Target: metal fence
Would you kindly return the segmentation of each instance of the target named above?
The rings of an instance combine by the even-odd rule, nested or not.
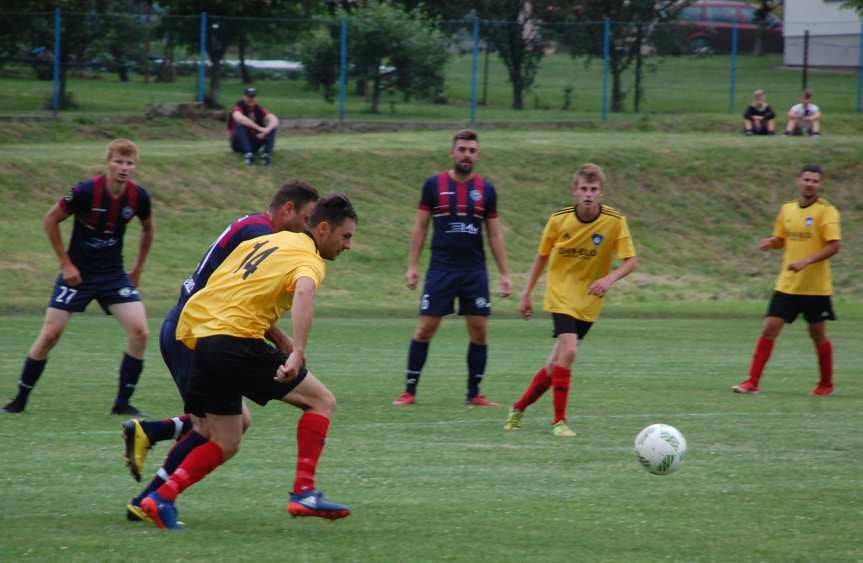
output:
[[[855,34],[806,33],[802,36],[784,36],[774,28],[761,38],[756,26],[736,24],[709,28],[688,22],[647,25],[612,21],[557,25],[472,19],[442,22],[429,40],[439,47],[425,50],[424,59],[406,60],[396,52],[375,60],[374,51],[386,52],[388,46],[359,42],[368,29],[352,17],[309,20],[243,18],[197,15],[63,13],[59,10],[42,13],[0,13],[0,98],[4,113],[57,112],[141,113],[155,106],[200,102],[212,107],[231,107],[248,85],[258,88],[260,103],[284,119],[497,121],[504,120],[562,121],[624,113],[675,114],[742,112],[755,89],[765,89],[774,108],[780,115],[795,102],[802,88],[813,90],[816,103],[829,113],[860,112],[863,93],[863,30]],[[399,47],[408,55],[413,44]]]

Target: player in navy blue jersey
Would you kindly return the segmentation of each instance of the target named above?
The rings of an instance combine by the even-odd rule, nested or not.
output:
[[[20,413],[24,411],[30,394],[45,367],[48,355],[63,333],[73,312],[83,312],[92,300],[97,300],[105,312],[117,318],[127,332],[128,344],[120,366],[118,393],[111,411],[115,414],[138,415],[139,411],[129,403],[142,371],[148,332],[146,313],[138,291],[138,285],[154,236],[154,225],[149,194],[132,181],[139,154],[137,146],[129,140],[117,139],[108,145],[106,155],[107,173],[81,182],[51,208],[42,222],[61,266],[39,335],[29,351],[21,372],[17,396],[1,410],[6,413]],[[126,224],[137,216],[142,228],[137,258],[133,269],[127,274],[124,268],[122,252]],[[74,224],[68,250],[64,250],[59,223],[74,215]]]
[[[409,348],[404,392],[394,401],[394,405],[414,405],[421,371],[426,361],[429,345],[444,316],[454,312],[454,300],[459,302],[458,314],[465,317],[470,342],[467,353],[468,376],[466,402],[468,406],[499,406],[479,393],[487,361],[487,334],[491,303],[482,234],[484,227],[488,232],[489,244],[499,269],[502,296],[509,296],[511,289],[511,279],[507,261],[504,241],[497,213],[497,194],[492,182],[473,172],[480,155],[478,136],[473,130],[461,130],[454,136],[450,151],[453,168],[427,179],[423,186],[411,240],[408,268],[405,275],[406,287],[414,290],[418,281],[418,264],[430,222],[434,224],[429,267],[426,275],[419,313],[419,321]]]
[[[229,254],[243,241],[285,230],[296,232],[303,232],[319,196],[317,190],[306,182],[296,179],[284,184],[274,195],[267,212],[242,217],[227,226],[211,245],[193,272],[182,284],[177,304],[167,314],[160,329],[160,351],[184,402],[191,374],[192,351],[176,339],[176,330],[180,315],[187,301],[207,284],[210,276]],[[207,441],[202,426],[206,420],[186,414],[159,421],[129,420],[122,425],[127,466],[135,479],[140,480],[142,467],[149,449],[157,442],[170,439],[177,440],[156,475],[144,490],[127,504],[127,517],[131,520],[150,519],[140,508],[140,501],[164,483],[164,479],[176,469],[191,450]],[[291,352],[291,339],[274,324],[265,336],[286,354]],[[249,427],[252,418],[244,404],[242,411],[244,431]]]

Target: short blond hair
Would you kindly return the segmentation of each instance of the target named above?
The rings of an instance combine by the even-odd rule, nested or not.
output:
[[[765,90],[761,89],[758,89],[753,92],[753,99],[760,96],[765,96],[766,94]]]
[[[602,188],[605,188],[606,182],[606,177],[602,169],[599,165],[591,163],[586,163],[579,168],[573,177],[573,185],[577,184],[579,179],[582,179],[590,183],[599,182]]]
[[[116,139],[108,144],[106,150],[106,161],[110,161],[114,156],[116,154],[126,157],[130,157],[136,160],[138,159],[139,150],[136,144],[130,140],[120,138],[122,139]]]

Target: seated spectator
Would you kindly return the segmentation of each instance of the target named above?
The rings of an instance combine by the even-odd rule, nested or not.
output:
[[[255,88],[245,88],[242,99],[238,101],[232,109],[228,119],[228,128],[230,136],[230,142],[232,150],[244,154],[245,165],[253,165],[257,152],[263,148],[260,157],[263,164],[267,165],[271,164],[277,128],[279,124],[278,118],[256,102],[257,93]]]
[[[752,104],[748,106],[744,114],[745,135],[771,135],[775,134],[774,127],[774,122],[775,114],[772,108],[767,104],[765,91],[759,89],[754,92],[753,97]]]
[[[809,135],[814,136],[820,135],[820,122],[821,114],[818,107],[812,103],[812,92],[806,89],[801,95],[800,99],[800,103],[794,105],[788,112],[788,123],[785,131],[785,135],[802,135],[805,130]]]

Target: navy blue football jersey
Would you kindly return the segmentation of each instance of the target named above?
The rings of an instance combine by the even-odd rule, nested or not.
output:
[[[74,216],[74,227],[67,252],[73,264],[83,273],[106,273],[124,270],[122,253],[123,239],[127,223],[137,216],[143,220],[149,218],[151,211],[150,197],[144,189],[129,180],[120,196],[114,197],[111,193],[105,176],[98,176],[88,180],[82,181],[58,202],[63,211]]]
[[[496,192],[493,184],[479,175],[475,175],[466,182],[456,182],[446,171],[427,179],[422,188],[422,196],[417,208],[431,212],[433,225],[433,235],[431,243],[431,257],[429,268],[436,270],[447,270],[470,271],[485,269],[485,258],[482,233],[484,220],[497,217],[497,203]]]

